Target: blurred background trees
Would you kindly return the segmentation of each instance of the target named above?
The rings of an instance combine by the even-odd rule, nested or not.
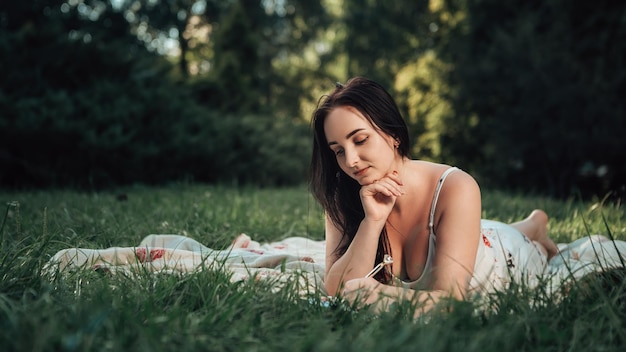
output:
[[[333,83],[360,74],[377,80],[393,92],[411,127],[414,157],[454,164],[474,173],[483,187],[531,191],[562,197],[577,194],[603,196],[611,191],[623,194],[626,182],[626,68],[626,3],[604,0],[593,2],[554,0],[537,1],[453,0],[377,1],[367,0],[38,0],[3,2],[0,7],[0,187],[84,187],[96,189],[134,183],[160,184],[180,180],[286,185],[305,182],[310,150],[308,119],[320,96],[333,88]]]

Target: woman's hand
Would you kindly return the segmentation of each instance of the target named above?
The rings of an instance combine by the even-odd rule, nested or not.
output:
[[[441,290],[427,291],[417,291],[407,288],[385,285],[372,278],[359,278],[347,281],[344,286],[342,297],[352,305],[359,309],[367,306],[376,314],[389,310],[390,306],[394,303],[403,300],[411,301],[414,306],[415,310],[413,314],[415,318],[431,310],[443,299],[448,299],[452,297],[450,292]]]
[[[379,292],[382,284],[373,278],[369,277],[370,278],[359,278],[350,280],[345,282],[342,297],[346,299],[351,304],[355,304],[360,307],[373,304],[379,302]]]
[[[406,297],[408,292],[416,292],[411,290],[382,284],[376,280],[371,278],[360,278],[347,281],[344,286],[342,297],[352,305],[359,309],[367,307],[376,314],[389,310],[391,305],[399,300],[410,298]]]
[[[395,204],[397,197],[401,196],[404,192],[402,181],[399,178],[397,172],[394,172],[370,184],[362,186],[360,192],[360,196],[365,214],[365,218],[375,221],[382,221],[386,220]]]

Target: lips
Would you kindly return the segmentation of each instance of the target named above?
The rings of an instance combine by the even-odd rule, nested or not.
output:
[[[369,168],[370,167],[365,167],[365,168],[358,170],[355,172],[354,171],[354,176],[357,177],[361,176],[365,174]]]

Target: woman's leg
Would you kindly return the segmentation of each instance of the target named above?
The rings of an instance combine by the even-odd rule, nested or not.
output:
[[[530,215],[523,220],[510,224],[524,234],[531,240],[539,244],[541,248],[545,250],[548,260],[558,253],[558,248],[554,242],[548,237],[547,232],[548,216],[543,210],[537,209],[532,211]]]

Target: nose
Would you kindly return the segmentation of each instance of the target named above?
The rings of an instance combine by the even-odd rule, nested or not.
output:
[[[360,160],[360,158],[357,152],[352,148],[345,150],[345,161],[347,166],[349,167],[353,167],[357,165],[357,164]]]

